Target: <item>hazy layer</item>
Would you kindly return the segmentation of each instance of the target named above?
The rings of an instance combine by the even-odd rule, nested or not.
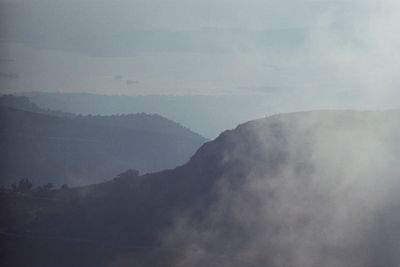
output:
[[[59,91],[138,95],[149,94],[205,94],[209,95],[234,94],[260,94],[274,92],[285,94],[289,89],[295,99],[300,96],[310,97],[316,103],[327,97],[334,106],[342,100],[329,96],[340,94],[343,99],[374,102],[390,108],[387,102],[399,96],[396,89],[400,81],[396,72],[400,61],[398,49],[399,38],[398,19],[399,4],[395,1],[309,1],[305,0],[265,1],[185,1],[181,0],[159,1],[93,1],[1,0],[1,8],[1,91]]]

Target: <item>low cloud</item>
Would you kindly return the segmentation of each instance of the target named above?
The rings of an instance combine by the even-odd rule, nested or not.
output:
[[[182,251],[174,264],[186,266],[346,266],[364,266],[368,265],[395,266],[400,262],[398,244],[399,198],[397,193],[399,186],[397,162],[400,156],[397,148],[400,122],[397,113],[343,112],[312,112],[270,117],[266,120],[254,122],[235,130],[230,137],[232,147],[227,148],[224,161],[227,167],[224,176],[220,177],[215,188],[214,202],[198,215],[199,210],[187,210],[177,216],[175,225],[166,233],[165,245]],[[238,165],[239,173],[231,170]]]

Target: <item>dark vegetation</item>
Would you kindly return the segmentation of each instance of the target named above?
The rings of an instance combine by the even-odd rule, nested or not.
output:
[[[389,162],[400,158],[399,146],[400,120],[397,112],[312,112],[276,116],[243,124],[234,130],[224,132],[216,140],[204,144],[186,164],[175,169],[140,176],[136,170],[130,170],[105,183],[75,188],[66,188],[48,191],[45,197],[36,197],[34,192],[15,193],[9,192],[2,193],[0,222],[3,265],[34,266],[214,266],[330,266],[334,263],[338,266],[395,266],[397,262],[399,223],[400,206],[391,204],[389,213],[381,202],[379,210],[354,207],[353,213],[362,218],[361,210],[365,210],[369,224],[351,228],[348,234],[360,233],[360,239],[340,239],[348,224],[334,224],[331,219],[325,221],[324,216],[336,214],[337,209],[350,208],[352,201],[346,203],[343,196],[351,199],[364,191],[360,185],[373,182],[367,174],[376,171],[374,162],[383,157]],[[382,141],[388,149],[385,154],[369,155],[375,159],[368,167],[364,182],[356,181],[342,196],[343,180],[349,178],[341,172],[354,173],[354,163],[359,161],[350,154],[366,155],[366,147],[377,140]],[[383,240],[375,237],[381,235],[383,224],[388,235]],[[328,154],[323,154],[327,139],[332,144]],[[339,171],[329,179],[324,179],[334,170]],[[387,180],[382,178],[381,183],[387,185]],[[396,173],[397,166],[393,166],[392,173]],[[399,198],[387,202],[395,203]]]
[[[0,184],[9,185],[16,182],[24,177],[29,177],[34,184],[52,183],[59,186],[65,183],[72,185],[79,185],[102,182],[116,174],[131,168],[137,169],[143,173],[151,172],[175,167],[187,161],[200,145],[205,142],[204,138],[174,122],[157,115],[139,114],[116,115],[110,116],[84,116],[41,109],[29,101],[26,97],[2,96],[0,100]]]

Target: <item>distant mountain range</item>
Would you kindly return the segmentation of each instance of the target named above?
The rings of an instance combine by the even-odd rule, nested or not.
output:
[[[248,88],[244,87],[239,90],[243,94],[233,95],[228,94],[216,96],[208,95],[152,95],[138,96],[116,95],[106,95],[83,93],[62,93],[40,92],[22,93],[30,98],[32,102],[44,108],[66,112],[97,115],[108,115],[144,112],[149,113],[155,113],[180,123],[207,138],[214,139],[224,130],[233,128],[242,122],[264,117],[269,114],[284,113],[305,110],[315,110],[327,107],[338,109],[345,109],[349,107],[359,109],[374,108],[376,106],[354,101],[354,97],[350,97],[344,92],[325,92],[326,98],[316,101],[307,94],[300,94],[294,89],[270,87]]]
[[[129,171],[106,183],[76,188],[18,193],[6,191],[2,193],[0,236],[5,248],[2,253],[4,264],[27,266],[238,266],[395,266],[399,264],[400,212],[400,184],[398,163],[400,159],[400,112],[317,111],[277,115],[239,125],[236,129],[224,132],[213,141],[204,144],[185,165],[170,170],[139,176],[134,171]]]
[[[102,182],[128,169],[136,169],[143,173],[152,172],[175,167],[186,162],[190,157],[207,139],[174,122],[158,115],[141,114],[133,114],[106,116],[80,116],[70,113],[42,109],[29,101],[27,97],[3,96],[0,99],[0,171],[1,177],[0,184],[7,185],[14,183],[23,178],[29,178],[36,185],[50,182],[57,186],[62,184],[79,185]]]
[[[23,94],[30,98],[33,102],[41,107],[50,109],[83,114],[102,115],[106,115],[143,112],[159,114],[166,117],[183,124],[198,133],[208,138],[214,138],[219,135],[222,131],[235,127],[238,123],[256,118],[263,117],[269,112],[276,109],[276,105],[270,101],[269,95],[237,96],[210,96],[192,95],[184,96],[160,95],[138,96],[110,95],[102,95],[82,93],[45,93],[36,92]]]

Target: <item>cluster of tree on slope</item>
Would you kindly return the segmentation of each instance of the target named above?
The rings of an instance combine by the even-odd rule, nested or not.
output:
[[[51,111],[43,110],[29,102],[25,97],[3,96],[0,100],[0,184],[9,185],[16,182],[23,177],[29,177],[34,184],[52,183],[58,185],[66,183],[70,185],[78,185],[102,182],[116,174],[131,168],[137,169],[141,172],[152,172],[175,167],[186,162],[195,151],[207,140],[174,122],[157,115],[135,114],[108,116],[83,116],[59,113],[55,114]]]
[[[73,265],[118,266],[124,265],[181,266],[361,266],[369,265],[394,266],[399,262],[399,250],[398,246],[400,213],[398,191],[400,187],[398,164],[392,164],[400,159],[399,142],[400,120],[397,112],[312,112],[277,116],[244,124],[231,131],[226,131],[215,140],[204,144],[187,164],[172,170],[139,176],[136,171],[130,171],[111,181],[100,184],[65,190],[53,190],[48,201],[11,196],[2,203],[1,212],[5,215],[0,226],[5,232],[0,237],[8,252],[20,248],[20,257],[5,252],[4,262],[8,264]],[[9,209],[15,205],[19,207],[18,212]]]

